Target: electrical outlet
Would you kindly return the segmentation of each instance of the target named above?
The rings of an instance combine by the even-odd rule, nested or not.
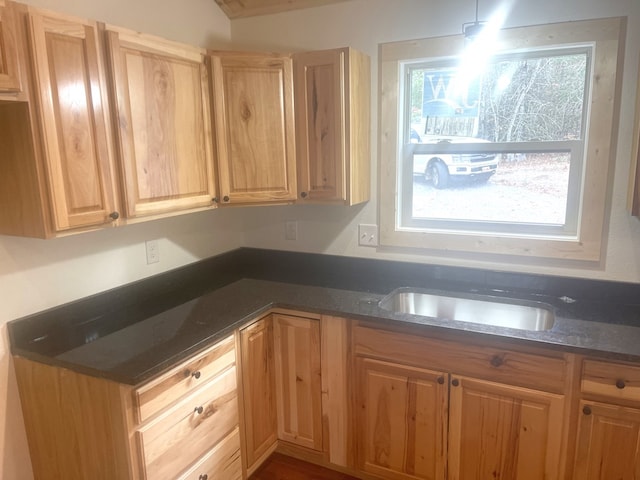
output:
[[[160,262],[158,240],[150,240],[145,242],[147,264],[157,263]]]
[[[285,238],[288,240],[297,240],[297,221],[286,221],[285,226]]]
[[[377,225],[364,224],[360,224],[358,228],[358,244],[362,246],[369,246],[374,247],[378,246],[378,229]]]

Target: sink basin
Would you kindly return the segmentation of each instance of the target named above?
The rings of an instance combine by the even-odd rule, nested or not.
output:
[[[394,291],[379,302],[379,306],[386,310],[398,313],[406,313],[439,319],[444,321],[451,320],[533,331],[540,331],[547,330],[553,327],[555,317],[551,307],[537,302],[513,302],[507,299],[499,299],[495,297],[481,296],[457,297],[438,292],[405,288]]]

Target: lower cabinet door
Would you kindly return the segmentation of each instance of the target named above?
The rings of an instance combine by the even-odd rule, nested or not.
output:
[[[523,480],[559,479],[563,428],[564,396],[555,394],[452,375],[450,391],[449,432],[449,453],[448,480],[475,480],[498,479]]]
[[[447,374],[360,357],[355,360],[358,371],[357,399],[358,417],[357,446],[359,469],[386,479],[416,479],[445,480],[447,416]]]
[[[576,456],[574,468],[574,480],[608,480],[612,479],[629,480],[640,479],[640,409],[631,408],[608,404],[584,401],[580,405],[580,414]]]

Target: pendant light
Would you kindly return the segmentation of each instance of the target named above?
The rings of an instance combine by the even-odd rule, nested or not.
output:
[[[466,40],[473,41],[482,31],[486,23],[486,22],[478,20],[479,0],[476,0],[475,5],[475,21],[471,22],[464,23],[462,27],[462,31],[464,36]]]

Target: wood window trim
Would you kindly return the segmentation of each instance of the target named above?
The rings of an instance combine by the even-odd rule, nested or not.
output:
[[[400,86],[400,62],[428,57],[449,56],[462,52],[465,39],[460,35],[381,44],[379,49],[380,67],[380,211],[380,243],[384,246],[427,249],[442,252],[465,252],[577,261],[600,262],[603,257],[604,240],[610,201],[609,182],[614,163],[618,125],[622,58],[626,21],[624,17],[611,18],[505,29],[500,32],[499,40],[510,49],[520,49],[586,42],[594,43],[592,91],[590,101],[590,117],[587,139],[582,205],[577,236],[572,238],[498,236],[491,233],[486,234],[445,231],[412,231],[397,229],[399,201],[397,166],[401,154],[398,140],[401,109]]]

